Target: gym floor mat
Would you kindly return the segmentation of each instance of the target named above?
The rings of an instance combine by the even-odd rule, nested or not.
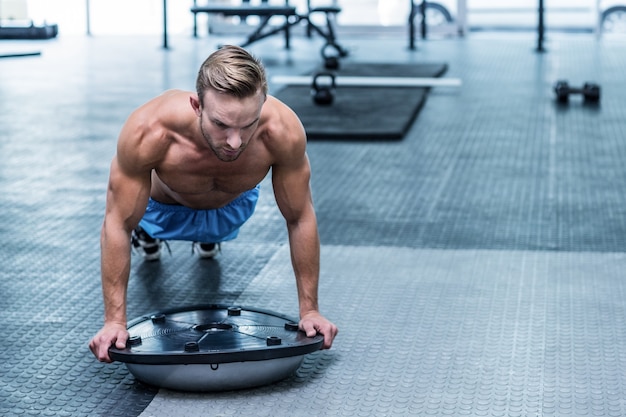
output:
[[[427,96],[428,88],[386,87],[339,87],[334,90],[334,102],[329,106],[318,105],[312,100],[312,87],[288,85],[274,95],[293,109],[300,117],[309,139],[346,140],[397,140],[403,138],[422,108]],[[409,77],[437,77],[446,72],[447,64],[346,63],[335,73],[337,77],[348,76]]]
[[[622,277],[624,255],[601,253],[421,249],[372,247],[322,246],[322,255],[328,266],[321,271],[326,278],[320,288],[324,309],[341,329],[332,350],[310,354],[293,379],[253,390],[208,395],[161,390],[140,417],[229,415],[269,417],[350,416],[619,416],[624,384],[623,370],[625,337],[622,295],[625,287]],[[295,285],[289,275],[289,250],[282,246],[237,301],[285,309],[295,309]],[[337,291],[338,281],[350,292]]]

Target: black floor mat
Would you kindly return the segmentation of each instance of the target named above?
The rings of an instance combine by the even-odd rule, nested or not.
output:
[[[314,103],[310,86],[299,86],[289,85],[279,91],[275,96],[292,108],[299,116],[305,128],[309,139],[392,140],[402,139],[417,116],[426,99],[428,89],[415,87],[339,87],[334,90],[334,100],[330,106],[322,106]],[[336,72],[337,76],[416,77],[438,77],[447,71],[447,64],[395,64],[349,63]]]

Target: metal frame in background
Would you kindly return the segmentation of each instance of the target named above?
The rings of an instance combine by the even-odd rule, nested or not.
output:
[[[422,39],[427,39],[427,29],[425,1],[416,4],[415,0],[410,0],[409,29],[409,49],[415,50],[415,36],[416,30],[414,20],[418,13],[422,15],[421,30]],[[545,6],[544,0],[538,0],[537,12],[538,16],[537,27],[537,52],[545,52],[544,44],[545,36]],[[459,35],[463,36],[467,31],[467,0],[457,0],[457,27]],[[601,34],[600,19],[600,0],[595,0],[595,6],[597,19],[596,20],[595,30],[597,34]]]

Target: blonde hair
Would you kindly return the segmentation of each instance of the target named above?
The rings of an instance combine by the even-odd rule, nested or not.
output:
[[[263,95],[267,95],[268,89],[267,81],[264,67],[262,63],[244,49],[238,46],[226,45],[214,52],[204,61],[199,70],[196,82],[196,90],[199,98],[202,103],[205,92],[210,88],[222,93],[231,95],[238,98],[248,98],[261,91]]]

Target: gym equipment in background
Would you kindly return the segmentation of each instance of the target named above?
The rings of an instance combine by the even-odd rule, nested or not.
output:
[[[328,106],[332,104],[334,100],[334,91],[336,87],[336,83],[335,81],[336,77],[333,73],[327,72],[322,72],[317,74],[313,77],[312,88],[311,93],[312,91],[313,100],[315,104],[324,106]],[[327,79],[327,82],[320,83],[319,79]]]
[[[568,81],[564,80],[558,80],[554,86],[554,90],[558,103],[565,103],[569,102],[569,96],[573,94],[579,94],[583,96],[584,102],[591,103],[599,103],[601,90],[600,85],[590,82],[585,83],[582,88],[570,87]]]

